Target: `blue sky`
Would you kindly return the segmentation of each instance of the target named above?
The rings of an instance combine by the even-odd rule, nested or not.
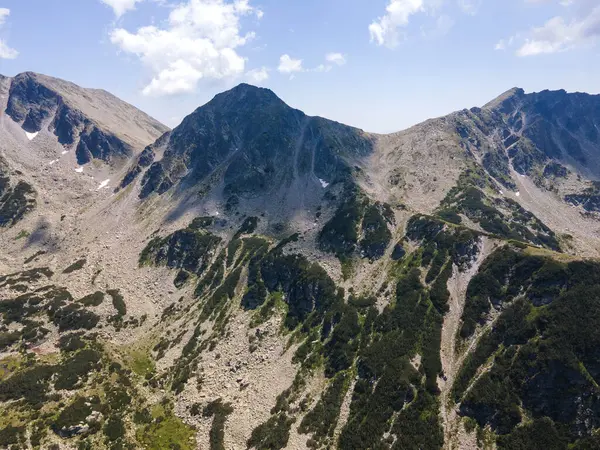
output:
[[[83,86],[106,89],[171,126],[218,93],[244,81],[271,88],[289,104],[313,115],[319,115],[375,132],[397,131],[427,119],[468,107],[481,105],[515,85],[529,91],[560,89],[600,93],[600,1],[591,0],[178,0],[0,0],[0,73],[10,76],[29,70],[67,79]]]

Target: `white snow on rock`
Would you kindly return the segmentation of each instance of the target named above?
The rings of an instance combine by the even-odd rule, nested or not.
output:
[[[516,195],[518,198],[520,196],[520,192],[516,192],[515,196]]]
[[[64,155],[68,153],[67,149],[66,151],[65,149],[64,152],[63,150],[61,154]]]
[[[329,183],[321,179],[319,179],[320,182],[323,188],[327,188],[329,185]]]
[[[26,135],[30,142],[31,141],[38,135],[38,132],[33,133],[25,132]]]
[[[59,159],[56,159],[51,161],[47,164],[52,165],[56,163],[59,162]]]
[[[79,173],[83,173],[84,168],[82,167],[78,167],[79,168],[75,169],[75,172]]]
[[[98,187],[97,190],[100,190],[104,188],[108,187],[108,183],[110,182],[110,179],[109,179],[102,181]]]

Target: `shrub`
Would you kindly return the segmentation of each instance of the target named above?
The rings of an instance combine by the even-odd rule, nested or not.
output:
[[[98,324],[100,317],[94,313],[86,310],[77,304],[70,304],[57,310],[53,315],[53,323],[58,326],[60,332],[69,330],[86,329],[92,329]]]
[[[76,271],[80,270],[84,267],[87,262],[87,258],[82,258],[69,266],[65,269],[63,271],[64,274],[69,274]]]
[[[111,296],[113,305],[117,312],[117,316],[124,317],[127,313],[127,309],[126,304],[122,295],[121,295],[119,290],[115,290],[107,290],[107,293]]]
[[[94,292],[96,293],[90,294],[80,299],[79,302],[83,304],[85,306],[99,306],[103,301],[105,296],[104,292],[99,291]]]

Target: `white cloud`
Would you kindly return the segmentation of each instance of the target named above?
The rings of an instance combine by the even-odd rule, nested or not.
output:
[[[295,72],[300,72],[304,71],[302,64],[302,59],[296,59],[292,58],[287,54],[285,54],[280,57],[280,63],[278,67],[278,72],[285,74],[291,74]]]
[[[256,83],[260,83],[267,80],[269,77],[269,70],[265,67],[263,67],[259,69],[258,68],[254,69],[251,70],[246,73],[247,78],[251,81]]]
[[[237,51],[254,37],[254,33],[241,34],[241,17],[253,14],[257,17],[261,16],[261,11],[249,5],[249,0],[189,0],[172,10],[169,16],[167,26],[161,28],[153,25],[140,28],[133,33],[121,28],[111,31],[111,41],[123,51],[138,56],[153,74],[153,78],[143,91],[144,95],[164,95],[193,92],[201,79],[218,79],[239,77],[244,73],[246,61]]]
[[[4,41],[0,39],[0,59],[14,59],[19,55],[18,51],[8,46]]]
[[[340,53],[328,53],[326,56],[326,60],[331,63],[335,64],[339,66],[345,65],[347,61],[344,55]]]
[[[582,18],[568,21],[564,18],[560,16],[555,17],[546,22],[543,26],[534,28],[530,31],[530,36],[526,39],[524,44],[517,50],[517,55],[522,57],[554,53],[565,51],[582,46],[595,44],[600,38],[600,6],[596,6],[589,14],[585,14]]]
[[[385,15],[372,22],[369,28],[371,42],[375,42],[382,47],[384,45],[390,48],[394,48],[399,44],[401,37],[400,28],[404,27],[408,25],[410,16],[424,11],[424,0],[389,0]]]
[[[10,10],[6,8],[0,8],[0,26],[4,24],[6,22],[6,18],[10,15]]]
[[[116,16],[120,17],[128,11],[135,9],[136,4],[141,2],[144,0],[99,0],[103,3],[112,8]]]
[[[0,59],[15,59],[19,55],[18,51],[8,46],[8,45],[4,40],[0,39]],[[0,27],[5,23],[7,18],[10,14],[10,10],[6,8],[0,8]]]

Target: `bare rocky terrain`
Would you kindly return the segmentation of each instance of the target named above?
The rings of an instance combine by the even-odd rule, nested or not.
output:
[[[467,109],[390,135],[372,134],[291,109],[270,91],[243,85],[216,97],[172,131],[112,95],[41,75],[25,74],[0,80],[0,339],[0,448],[30,448],[271,449],[284,448],[509,448],[545,430],[558,433],[560,445],[588,445],[600,426],[593,400],[598,394],[585,383],[597,379],[594,350],[574,346],[572,360],[586,371],[576,398],[566,397],[562,408],[585,404],[568,417],[537,399],[540,389],[562,389],[553,384],[500,387],[495,379],[549,331],[543,328],[577,283],[577,262],[594,265],[600,249],[600,195],[595,160],[600,151],[597,97],[554,93],[527,94],[513,89],[482,108]],[[491,402],[483,394],[496,389],[516,407]],[[516,317],[527,321],[527,325],[504,326]],[[512,312],[527,302],[527,314]],[[542,269],[555,271],[547,280]]]

